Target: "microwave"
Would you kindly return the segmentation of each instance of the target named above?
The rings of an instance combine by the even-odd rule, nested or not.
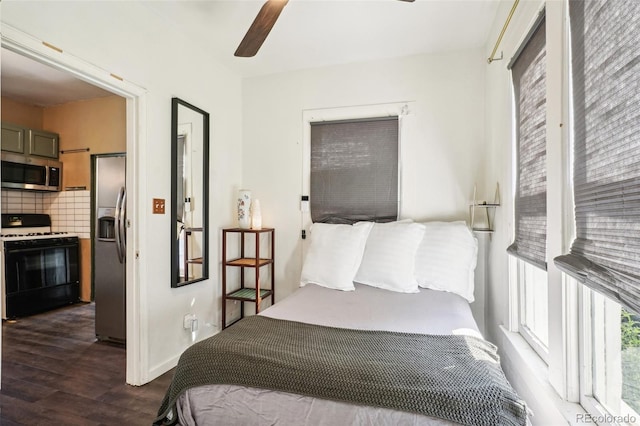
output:
[[[56,160],[2,152],[1,157],[1,184],[2,188],[31,190],[42,191],[60,191],[62,183],[62,163]]]

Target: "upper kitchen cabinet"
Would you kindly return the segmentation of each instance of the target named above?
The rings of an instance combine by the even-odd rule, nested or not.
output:
[[[59,138],[58,134],[44,131],[29,129],[29,155],[34,155],[52,158],[58,158],[58,154]]]
[[[30,129],[7,123],[2,123],[2,150],[16,153],[32,155],[50,158],[58,158],[59,142],[59,135],[55,133],[40,130]]]
[[[1,132],[2,150],[17,153],[23,154],[25,151],[25,137],[26,129],[22,127],[11,124],[6,123],[2,123]]]

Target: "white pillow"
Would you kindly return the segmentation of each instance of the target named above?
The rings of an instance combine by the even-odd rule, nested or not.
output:
[[[355,278],[355,282],[393,291],[407,293],[418,293],[418,285],[414,272],[416,251],[423,237],[425,227],[419,223],[404,222],[378,223],[374,224],[367,241],[363,258]]]
[[[430,222],[424,223],[425,229],[424,237],[417,251],[415,273],[420,287],[456,293],[470,302],[474,302],[474,271],[476,266],[478,248],[476,239],[463,220],[455,222]]]
[[[303,286],[309,283],[313,283],[325,287],[339,290],[350,291],[354,290],[353,280],[362,259],[366,241],[373,224],[372,222],[359,222],[353,225],[316,223],[310,227],[310,246],[303,264],[300,285]]]

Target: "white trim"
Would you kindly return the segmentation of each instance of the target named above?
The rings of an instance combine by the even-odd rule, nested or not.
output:
[[[508,260],[509,298],[509,320],[507,325],[507,329],[512,332],[519,332],[520,305],[519,298],[520,294],[519,285],[519,259],[511,255],[507,255]],[[511,239],[513,242],[513,237]]]
[[[575,327],[575,319],[568,316],[575,308],[568,305],[569,301],[574,300],[563,284],[563,274],[555,265],[553,258],[566,253],[566,242],[564,224],[565,191],[562,185],[547,185],[547,260],[549,304],[548,308],[549,340],[549,380],[563,398],[567,398],[570,381],[566,367],[570,361],[568,336],[571,335],[570,327]],[[565,6],[563,2],[546,2],[546,34],[547,66],[546,73],[547,119],[546,142],[547,164],[547,182],[566,182],[566,173],[565,144],[567,143],[563,120],[567,117],[563,81],[566,75],[565,48],[566,34],[565,15]]]
[[[145,89],[118,76],[72,55],[64,51],[58,51],[46,46],[45,41],[37,39],[3,22],[1,27],[2,47],[6,48],[19,54],[62,71],[66,71],[79,79],[128,99],[146,95]]]
[[[594,417],[605,418],[609,417],[630,419],[632,424],[638,424],[638,414],[622,400],[623,377],[620,356],[621,339],[620,326],[620,305],[580,284],[579,288],[580,300],[580,346],[582,350],[580,360],[581,371],[580,378],[580,404]],[[599,350],[594,350],[594,342]],[[614,422],[610,424],[620,424]]]
[[[180,359],[181,353],[171,358],[160,364],[151,367],[149,373],[149,377],[153,377],[155,378],[160,376],[175,367],[178,363],[179,357]]]
[[[564,305],[564,316],[566,324],[564,325],[565,333],[563,338],[565,343],[564,351],[564,368],[566,380],[566,400],[574,402],[580,402],[580,375],[581,353],[579,341],[580,337],[580,310],[578,290],[578,283],[572,278],[565,274],[562,274],[562,281]]]
[[[136,260],[128,263],[127,272],[127,293],[126,297],[127,311],[127,356],[126,383],[133,385],[141,385],[150,381],[154,376],[149,376],[148,305],[146,295],[146,278],[142,275],[143,267],[145,261],[139,250],[142,241],[146,240],[146,228],[142,226],[135,226],[128,231],[127,241],[134,241],[127,245],[127,259]],[[133,224],[143,224],[142,214],[144,210],[141,205],[142,192],[137,184],[146,173],[146,156],[139,154],[145,151],[147,138],[146,131],[146,91],[138,91],[133,98],[127,97],[127,166],[128,216],[133,218]]]
[[[545,346],[543,342],[536,336],[530,328],[523,324],[521,324],[519,328],[519,333],[523,338],[532,348],[544,363],[548,365],[548,350]]]
[[[580,403],[589,412],[593,413],[598,411],[593,403],[595,400],[590,396],[593,388],[593,379],[591,370],[592,362],[591,338],[592,334],[591,307],[591,294],[582,286],[578,286],[579,310],[578,308],[579,334],[580,338],[579,345],[579,360],[581,368],[579,379],[580,392]]]
[[[55,50],[45,45],[43,40],[39,40],[9,25],[2,23],[1,43],[3,47],[29,58],[66,72],[81,80],[126,98],[126,120],[127,174],[126,182],[128,193],[127,214],[130,222],[135,225],[143,223],[139,213],[143,211],[139,204],[138,177],[144,174],[145,168],[144,156],[139,155],[146,144],[146,90],[132,83],[66,52]],[[146,299],[141,295],[146,294],[146,284],[141,274],[140,259],[136,258],[139,251],[140,241],[144,241],[144,226],[139,226],[127,227],[127,257],[128,261],[126,274],[127,284],[126,295],[127,313],[127,346],[126,383],[133,385],[141,385],[147,382],[148,374],[148,338],[146,330],[148,324]]]
[[[510,297],[509,329],[519,331],[548,363],[549,371],[549,380],[561,396],[574,401],[578,399],[578,382],[575,365],[577,358],[577,321],[575,317],[576,303],[575,286],[565,286],[562,275],[553,262],[554,257],[566,253],[571,231],[568,227],[569,215],[565,209],[571,194],[561,186],[553,185],[547,188],[547,244],[548,338],[547,351],[542,351],[535,339],[531,339],[525,327],[516,326],[520,312],[519,304],[513,305],[523,299],[519,296]],[[546,79],[547,83],[546,92],[547,106],[546,121],[547,182],[557,181],[568,182],[568,128],[565,124],[568,117],[568,100],[563,88],[568,77],[566,56],[567,48],[566,2],[545,2],[531,20],[523,37],[537,20],[540,12],[545,8],[546,22],[546,45],[547,57]],[[521,290],[519,269],[522,269],[516,260],[509,260],[510,291]],[[512,188],[514,188],[516,163],[515,150],[512,149],[511,165],[512,169]]]
[[[580,289],[581,325],[580,343],[582,350],[581,358],[580,393],[580,402],[590,414],[596,417],[606,418],[606,416],[631,420],[631,424],[638,424],[639,416],[622,398],[623,384],[621,353],[621,333],[620,326],[621,306],[614,301],[581,285]]]
[[[573,154],[571,136],[572,108],[570,91],[562,88],[570,88],[570,42],[568,6],[568,2],[564,1],[553,5],[551,10],[558,11],[553,23],[561,27],[562,37],[562,49],[559,55],[561,59],[561,82],[560,87],[553,88],[559,93],[561,102],[561,121],[557,134],[561,142],[556,150],[561,169],[561,180],[564,184],[560,185],[561,193],[558,201],[561,206],[558,218],[560,222],[559,246],[561,255],[568,252],[575,234],[575,225],[573,195]],[[562,360],[563,364],[565,396],[567,400],[576,402],[580,401],[580,312],[578,285],[577,281],[561,272],[561,283],[563,291],[563,347]],[[552,267],[556,270],[554,263]]]
[[[577,422],[577,414],[586,414],[585,410],[577,403],[569,402],[562,399],[549,381],[549,369],[545,363],[530,346],[519,333],[509,331],[500,325],[499,342],[502,364],[504,370],[515,389],[526,402],[533,413],[531,424],[566,424],[575,425],[584,423]]]
[[[548,346],[527,326],[526,322],[527,309],[531,307],[527,305],[525,286],[538,286],[538,281],[530,282],[526,278],[526,273],[525,268],[537,268],[536,266],[529,264],[523,260],[517,259],[518,279],[517,277],[519,298],[518,321],[518,330],[521,335],[544,362],[548,365],[549,353]],[[544,273],[548,281],[548,274]],[[548,282],[543,284],[548,286]],[[546,306],[548,309],[548,299]]]

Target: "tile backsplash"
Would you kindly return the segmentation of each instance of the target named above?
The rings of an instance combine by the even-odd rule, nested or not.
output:
[[[1,213],[44,213],[50,215],[52,222],[52,231],[61,232],[74,232],[81,238],[90,238],[90,190],[51,192],[40,192],[13,190],[3,190],[1,194]]]

